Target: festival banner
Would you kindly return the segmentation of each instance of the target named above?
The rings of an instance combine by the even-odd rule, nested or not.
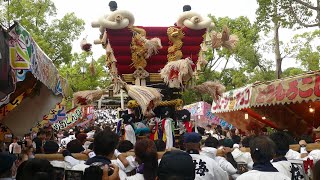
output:
[[[184,106],[183,109],[187,109],[191,114],[191,117],[196,116],[203,115],[205,114],[203,110],[204,102],[196,102],[198,103],[194,103],[189,105]]]
[[[9,40],[9,59],[10,65],[14,72],[16,82],[24,81],[26,76],[27,72],[31,72],[35,78],[36,78],[55,93],[56,95],[61,94],[67,96],[68,90],[67,84],[66,80],[59,76],[57,69],[51,60],[43,51],[33,39],[28,31],[18,24],[16,24],[9,32],[10,37]]]
[[[51,109],[49,113],[50,114],[48,114],[43,117],[43,121],[47,121],[48,123],[52,124],[62,120],[65,119],[66,115],[66,101],[64,97],[61,102],[57,104],[56,104],[55,108]]]
[[[314,101],[320,99],[320,76],[319,72],[310,74],[306,74],[285,79],[273,81],[267,85],[266,83],[255,86],[252,90],[252,94],[251,105],[254,106],[270,105],[281,104],[286,104],[299,102],[300,103],[303,101],[307,102],[311,100]]]
[[[213,101],[211,110],[213,114],[214,113],[217,113],[226,112],[248,108],[250,105],[252,93],[252,87],[253,86],[249,85],[245,87],[244,87],[234,90],[229,91],[225,93],[223,93],[222,97],[221,97],[216,101],[217,102]]]
[[[233,126],[217,116],[211,112],[211,105],[205,102],[201,101],[202,102],[199,102],[184,106],[183,108],[188,110],[191,114],[191,118],[196,120],[198,126],[200,126],[204,127],[209,124],[219,124],[223,127],[228,127],[231,129]]]
[[[53,124],[52,123],[52,128],[57,131],[69,128],[82,119],[83,115],[82,108],[80,107],[76,107],[71,110],[67,112],[67,114],[66,118],[60,121]]]
[[[1,107],[0,108],[0,120],[2,120],[6,115],[20,104],[25,96],[25,93],[23,93],[17,97],[11,102],[10,102],[7,104]]]

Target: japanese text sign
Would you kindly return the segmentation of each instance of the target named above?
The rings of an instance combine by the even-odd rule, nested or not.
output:
[[[52,125],[53,129],[57,131],[60,130],[65,129],[77,122],[81,117],[82,119],[82,111],[81,107],[78,107],[72,110],[67,113],[67,117],[65,119],[53,124]]]
[[[224,93],[221,98],[220,98],[216,101],[217,102],[213,101],[211,111],[214,113],[226,112],[236,110],[247,108],[250,106],[252,89],[251,85],[248,86]]]
[[[262,84],[257,86],[253,88],[252,93],[253,93],[251,106],[265,105],[270,105],[279,104],[292,103],[312,100],[312,101],[316,100],[320,98],[320,74],[307,74],[307,75],[295,77],[293,78],[276,81],[269,84]]]

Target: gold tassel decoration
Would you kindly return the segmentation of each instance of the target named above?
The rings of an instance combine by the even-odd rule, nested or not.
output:
[[[182,29],[175,27],[169,27],[167,30],[167,34],[169,41],[172,45],[168,47],[168,54],[167,56],[168,62],[175,61],[183,58],[183,54],[181,50],[181,49],[183,45],[183,41],[182,41],[184,37],[184,33],[183,33]]]
[[[212,81],[208,81],[194,87],[194,89],[200,93],[204,93],[210,95],[213,99],[215,101],[219,99],[225,91],[225,86],[223,86],[220,82],[216,81],[214,82]]]

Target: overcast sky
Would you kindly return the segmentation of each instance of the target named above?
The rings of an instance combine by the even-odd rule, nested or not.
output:
[[[131,11],[135,17],[135,25],[148,26],[168,26],[173,25],[176,21],[178,16],[181,14],[183,5],[187,4],[191,5],[193,11],[197,12],[205,16],[209,14],[220,17],[228,16],[234,18],[241,16],[246,16],[253,22],[255,19],[255,12],[258,6],[255,0],[117,0],[118,5],[118,9],[123,9]],[[101,16],[110,12],[108,5],[109,1],[105,0],[92,0],[88,1],[80,0],[53,0],[58,10],[58,17],[61,17],[70,12],[75,12],[76,16],[86,21],[85,30],[82,34],[79,40],[75,41],[73,47],[73,52],[81,52],[80,45],[80,40],[87,35],[88,37],[88,41],[93,42],[94,39],[98,39],[100,33],[98,29],[93,29],[91,26],[91,22],[95,20]],[[290,40],[294,33],[292,30],[282,30],[280,33],[281,39],[285,42]],[[104,50],[98,45],[94,45],[92,50],[95,58],[97,58],[104,54]],[[289,67],[295,62],[289,61],[284,61],[283,68]],[[232,67],[238,65],[234,62],[230,62],[227,67]],[[271,58],[274,56],[267,55]],[[224,66],[223,62],[220,66]]]

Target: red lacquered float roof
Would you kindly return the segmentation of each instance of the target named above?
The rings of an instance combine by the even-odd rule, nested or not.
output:
[[[132,38],[132,33],[130,29],[126,28],[118,30],[106,29],[108,34],[108,38],[114,53],[115,57],[117,60],[117,67],[119,75],[124,74],[132,74],[135,70],[135,68],[130,66],[132,64],[131,57],[131,51],[130,47]],[[143,28],[146,32],[148,40],[149,39],[156,37],[160,38],[163,48],[159,50],[159,54],[151,56],[147,61],[149,63],[145,69],[150,73],[158,73],[166,65],[167,61],[168,48],[170,45],[167,34],[168,27],[140,27],[138,28]],[[196,65],[198,58],[198,54],[200,50],[200,45],[203,41],[203,36],[206,30],[207,29],[199,30],[194,30],[186,28],[182,28],[185,35],[183,39],[183,45],[181,49],[184,58],[190,57]]]

